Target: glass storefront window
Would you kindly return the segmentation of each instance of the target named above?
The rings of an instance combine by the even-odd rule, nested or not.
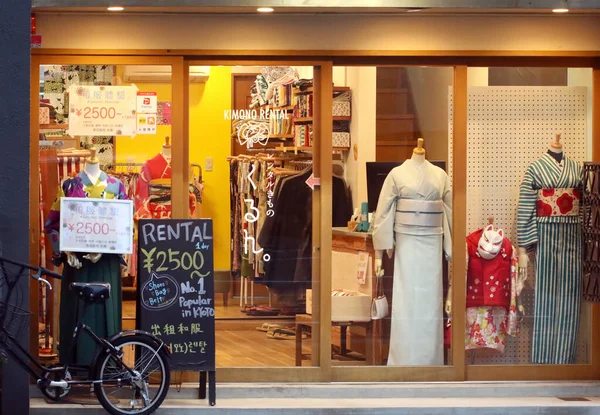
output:
[[[582,301],[582,233],[580,219],[582,204],[582,162],[590,159],[592,69],[564,68],[469,68],[468,119],[467,250],[468,254],[466,321],[466,364],[485,365],[545,364],[584,364],[590,361],[590,304]]]
[[[312,172],[312,156],[316,139],[313,133],[313,114],[315,110],[312,67],[269,66],[261,67],[235,66],[210,66],[205,68],[207,79],[201,82],[190,81],[190,194],[195,195],[196,209],[192,216],[212,218],[215,232],[215,276],[216,334],[217,367],[278,367],[295,366],[298,359],[312,355],[314,334],[320,326],[313,320],[317,305],[312,303],[312,287],[319,283],[312,277],[312,190],[306,183]],[[304,330],[296,331],[298,317],[306,323]]]
[[[169,217],[170,204],[170,149],[171,125],[169,116],[159,117],[171,105],[171,81],[150,84],[137,77],[146,70],[151,73],[162,67],[134,67],[122,65],[46,65],[40,67],[39,150],[40,192],[40,264],[63,271],[64,279],[52,292],[40,287],[41,303],[39,320],[42,331],[40,338],[40,357],[67,362],[67,346],[74,328],[79,302],[77,295],[68,287],[71,282],[106,282],[111,284],[111,297],[106,304],[106,311],[101,304],[89,308],[85,322],[100,336],[109,336],[122,329],[136,329],[136,299],[138,268],[135,243],[131,254],[121,255],[109,254],[111,247],[86,241],[90,254],[65,252],[59,244],[60,198],[66,197],[131,200],[134,206],[133,225],[137,228],[138,218]],[[81,335],[71,363],[89,364],[95,352],[95,343]],[[148,160],[160,158],[163,194],[157,196],[154,178],[144,174],[157,169],[148,169]],[[141,97],[148,100],[147,111],[140,111],[137,102]],[[89,229],[82,226],[82,232],[93,233],[96,229],[90,224]],[[113,248],[117,241],[107,241]],[[156,216],[158,209],[166,213]]]
[[[349,223],[333,229],[332,278],[332,327],[333,365],[443,366],[451,363],[450,334],[451,300],[444,307],[450,285],[448,261],[452,254],[452,190],[448,152],[449,132],[448,97],[453,81],[453,68],[407,67],[336,67],[334,71],[334,86],[348,87],[351,94],[350,149],[335,155],[352,196],[354,214]],[[335,211],[337,201],[334,194],[333,205]]]

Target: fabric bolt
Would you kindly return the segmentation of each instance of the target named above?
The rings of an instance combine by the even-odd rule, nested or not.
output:
[[[90,364],[96,350],[94,343],[90,343],[88,336],[80,336],[74,350],[69,351],[70,338],[75,327],[77,307],[81,305],[77,295],[69,288],[71,282],[106,282],[111,284],[111,298],[101,305],[94,305],[88,309],[84,321],[97,334],[102,337],[107,337],[121,330],[121,288],[120,259],[119,255],[104,254],[96,264],[82,258],[82,254],[77,254],[84,265],[79,269],[74,269],[65,263],[63,270],[64,279],[62,284],[60,312],[60,333],[59,356],[61,363],[71,362],[84,365]],[[60,201],[62,197],[73,197],[103,199],[116,199],[127,200],[126,189],[121,181],[102,172],[94,184],[83,170],[73,178],[67,179],[62,183],[45,225],[45,231],[48,235],[56,256],[60,254],[59,240],[60,224]]]
[[[560,163],[548,154],[544,154],[540,159],[530,164],[526,171],[520,187],[520,195],[518,211],[518,230],[519,246],[535,250],[535,293],[534,328],[532,344],[532,362],[540,364],[571,364],[575,362],[577,338],[581,308],[582,286],[582,268],[581,261],[582,249],[580,216],[538,216],[538,190],[543,189],[558,189],[567,188],[578,189],[577,194],[581,194],[582,166],[565,156]]]
[[[442,254],[451,259],[451,230],[452,198],[450,180],[443,170],[427,161],[421,164],[409,159],[389,173],[382,187],[375,215],[373,235],[373,242],[375,250],[389,250],[395,248],[393,295],[391,311],[391,327],[388,365],[407,365],[414,366],[443,365],[443,283]],[[404,199],[436,203],[441,201],[443,206],[440,226],[411,225],[404,220],[400,221],[397,204]],[[416,219],[421,213],[412,212]]]

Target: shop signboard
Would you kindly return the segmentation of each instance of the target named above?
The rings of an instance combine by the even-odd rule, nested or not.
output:
[[[74,86],[69,87],[69,126],[67,132],[70,136],[135,136],[137,132],[137,88],[133,86]]]
[[[139,221],[138,260],[139,277],[138,288],[138,327],[159,337],[168,345],[172,353],[171,364],[172,369],[177,370],[210,372],[215,371],[215,320],[214,297],[213,230],[212,219],[187,220],[171,219],[156,220],[144,219]]]
[[[131,254],[133,250],[133,202],[129,200],[117,200],[86,198],[78,198],[62,197],[60,203],[60,250],[64,252],[104,253],[119,254]]]

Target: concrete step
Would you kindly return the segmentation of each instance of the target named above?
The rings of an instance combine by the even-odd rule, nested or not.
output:
[[[577,401],[565,401],[554,397],[532,398],[416,398],[392,399],[365,399],[361,398],[351,399],[316,399],[312,398],[294,399],[218,399],[216,407],[210,407],[204,402],[196,400],[167,400],[155,414],[160,415],[196,415],[205,411],[216,415],[366,415],[394,415],[398,414],[409,415],[524,415],[587,415],[600,414],[600,398],[593,397]],[[107,414],[100,406],[82,405],[49,405],[40,399],[32,399],[30,415],[69,415],[74,414],[96,415]]]

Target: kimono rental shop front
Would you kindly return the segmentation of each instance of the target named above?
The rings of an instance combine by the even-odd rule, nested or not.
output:
[[[140,265],[137,254],[96,256],[67,252],[55,243],[60,230],[60,197],[134,200],[135,244],[140,219],[212,219],[214,232],[215,342],[217,375],[220,382],[580,380],[597,378],[600,366],[598,287],[598,175],[600,105],[593,98],[600,86],[599,57],[588,54],[547,52],[548,58],[526,52],[444,53],[432,51],[383,57],[348,51],[328,54],[273,52],[271,59],[250,49],[243,58],[224,51],[202,58],[203,52],[190,49],[184,54],[119,50],[101,54],[41,48],[32,54],[32,167],[32,226],[36,236],[31,259],[63,272],[68,281],[106,280],[117,291],[105,310],[95,310],[90,322],[100,334],[136,326]],[[57,292],[32,291],[38,326],[31,344],[47,362],[64,359],[62,336],[73,324],[69,318],[76,302],[65,283]],[[129,91],[134,84],[131,129],[103,122],[98,131],[80,131],[81,116],[71,108],[76,91]],[[49,15],[40,20],[39,28],[63,22],[79,25],[67,17]],[[537,28],[552,37],[549,24],[536,21]],[[77,346],[77,359],[86,360],[85,345]],[[149,17],[126,17],[133,27]],[[197,374],[182,373],[182,381],[197,381]],[[91,16],[89,22],[106,22],[106,17]],[[116,25],[115,32],[125,35],[129,29]],[[162,326],[154,334],[167,337]],[[167,17],[169,27],[179,20]]]

